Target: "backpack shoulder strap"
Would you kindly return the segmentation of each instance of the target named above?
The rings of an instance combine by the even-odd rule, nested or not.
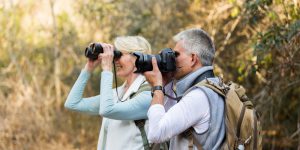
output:
[[[226,84],[220,83],[222,84],[216,84],[212,82],[207,79],[203,80],[195,85],[195,87],[199,87],[204,86],[211,89],[212,90],[220,95],[224,97],[226,97],[226,96],[228,89],[225,85]]]
[[[144,119],[140,119],[142,120],[134,120],[135,125],[137,126],[141,134],[143,142],[144,149],[146,150],[150,150],[150,146],[148,141],[146,133],[144,128],[146,120]],[[137,92],[131,94],[130,97],[131,98],[135,97],[137,95],[142,92],[147,91],[151,91],[151,87],[147,82],[146,84],[142,84],[138,90]]]
[[[194,87],[200,87],[204,86],[211,89],[212,90],[220,95],[225,98],[228,90],[227,86],[223,83],[219,84],[216,84],[210,81],[207,78],[199,82],[192,87],[186,91],[184,95],[185,95],[190,92],[190,91],[194,89]],[[194,130],[193,127],[190,127],[190,128],[183,132],[182,134],[184,137],[189,139],[193,145],[190,146],[196,145],[197,149],[202,150],[202,146],[198,142],[193,135]]]
[[[142,137],[143,145],[145,150],[150,150],[150,147],[147,137],[144,127],[145,125],[145,121],[147,120],[143,119],[141,120],[134,120],[135,124],[138,128],[140,131]]]
[[[151,91],[151,87],[147,82],[146,84],[142,84],[139,89],[136,93],[137,94],[138,94],[145,91]]]
[[[144,92],[145,91],[151,91],[151,87],[147,82],[146,84],[142,84],[139,88],[137,92],[135,92],[130,95],[130,99],[134,97],[140,93]]]
[[[134,120],[135,125],[137,126],[141,134],[144,148],[144,150],[168,150],[169,146],[168,147],[168,142],[161,143],[157,144],[150,144],[147,137],[144,126],[145,128],[146,119],[143,119],[139,120]],[[131,98],[135,97],[137,95],[142,92],[147,91],[151,91],[151,87],[147,82],[146,84],[142,84],[137,92],[131,94],[130,97]]]

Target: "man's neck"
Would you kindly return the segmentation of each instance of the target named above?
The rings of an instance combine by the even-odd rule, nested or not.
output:
[[[186,77],[187,75],[191,74],[191,73],[196,71],[202,67],[202,65],[200,64],[193,66],[190,71],[190,72],[186,74],[182,77],[178,79],[175,80],[180,80]]]
[[[209,70],[213,70],[213,67],[211,66],[205,66],[201,67],[198,67],[198,69],[194,71],[192,71],[184,77],[179,80],[175,81],[176,83],[176,91],[178,96],[182,96],[186,90],[190,88],[194,83],[197,79],[197,78],[207,71]]]
[[[192,69],[192,73],[193,72],[201,68],[202,67],[204,67],[200,64],[195,65]]]

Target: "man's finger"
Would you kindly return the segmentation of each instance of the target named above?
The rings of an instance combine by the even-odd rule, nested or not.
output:
[[[155,57],[152,57],[152,62],[153,70],[159,70],[158,65],[157,67],[157,62]]]
[[[143,73],[142,73],[147,79],[148,76],[148,72],[147,71]]]

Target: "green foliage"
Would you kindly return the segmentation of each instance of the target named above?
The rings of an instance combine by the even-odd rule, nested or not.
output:
[[[166,47],[175,47],[171,37],[186,28],[200,27],[207,31],[214,40],[217,49],[215,63],[218,74],[223,75],[226,81],[231,80],[237,81],[245,86],[261,114],[264,137],[264,149],[296,149],[298,135],[295,131],[300,128],[296,126],[300,115],[299,110],[300,75],[299,71],[300,23],[300,12],[298,4],[293,1],[273,0],[251,0],[247,1],[227,0],[220,1],[214,0],[184,0],[180,1],[170,0],[159,1],[155,0],[145,0],[141,1],[131,0],[80,0],[75,3],[71,1],[52,1],[54,14],[52,15],[49,3],[38,3],[33,0],[21,2],[9,2],[5,1],[0,3],[0,101],[0,124],[5,120],[4,127],[0,126],[0,149],[69,149],[95,149],[97,142],[99,125],[97,117],[87,116],[65,110],[63,106],[64,100],[77,77],[86,62],[83,51],[88,44],[95,41],[112,43],[115,37],[123,35],[143,35],[152,44],[153,54]],[[85,92],[85,96],[91,96],[99,94],[99,68],[92,75]]]
[[[187,24],[190,19],[187,10],[186,12],[186,7],[189,7],[187,1],[174,1],[170,0],[164,1],[141,1],[130,0],[126,1],[114,1],[114,3],[103,2],[87,3],[83,2],[78,6],[80,10],[84,10],[83,15],[90,23],[98,25],[93,30],[100,30],[103,34],[103,41],[112,41],[116,37],[122,35],[142,35],[147,38],[154,47],[153,48],[156,52],[165,47],[165,43],[168,43],[174,33],[178,32],[180,28],[184,28]]]
[[[258,72],[262,73],[267,81],[264,89],[267,93],[257,96],[261,103],[262,103],[261,107],[267,105],[270,109],[264,109],[264,117],[270,121],[264,122],[265,125],[272,123],[268,130],[277,130],[275,135],[266,134],[266,139],[271,141],[271,139],[280,141],[285,144],[278,144],[279,147],[288,147],[292,148],[296,144],[297,140],[293,140],[289,136],[293,134],[297,128],[296,124],[300,121],[297,118],[300,103],[298,97],[300,96],[298,92],[294,92],[300,90],[299,86],[300,76],[298,61],[300,57],[299,47],[300,45],[300,22],[297,20],[292,20],[287,24],[273,24],[268,30],[263,33],[258,34],[258,40],[255,46],[254,53],[257,57]],[[265,143],[270,148],[271,143]],[[263,104],[266,100],[270,102]],[[289,129],[285,127],[289,125]]]

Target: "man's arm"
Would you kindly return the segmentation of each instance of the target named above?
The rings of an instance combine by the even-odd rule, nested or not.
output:
[[[196,132],[199,133],[199,131],[205,131],[208,129],[209,119],[209,105],[208,100],[206,96],[203,91],[197,88],[193,90],[183,97],[180,102],[176,104],[167,111],[166,113],[163,105],[164,95],[162,91],[157,89],[154,93],[150,108],[148,111],[149,125],[148,138],[150,142],[159,143],[165,141],[179,134],[187,129],[192,126],[196,126]],[[155,57],[153,57],[152,60],[153,70],[144,73],[147,80],[152,86],[162,86],[163,80],[161,72],[159,70]]]
[[[154,93],[151,103],[151,106],[157,104],[159,104],[163,106],[164,99],[164,95],[163,91],[159,90],[155,90]]]
[[[194,89],[189,93],[185,96],[184,96],[180,102],[176,104],[166,112],[161,102],[162,102],[161,97],[163,96],[161,92],[155,92],[152,104],[148,112],[149,124],[149,128],[148,137],[149,141],[156,143],[162,142],[167,140],[181,133],[190,127],[195,127],[197,132],[204,132],[208,129],[209,123],[209,105],[208,100],[205,94],[202,90],[198,89]]]

